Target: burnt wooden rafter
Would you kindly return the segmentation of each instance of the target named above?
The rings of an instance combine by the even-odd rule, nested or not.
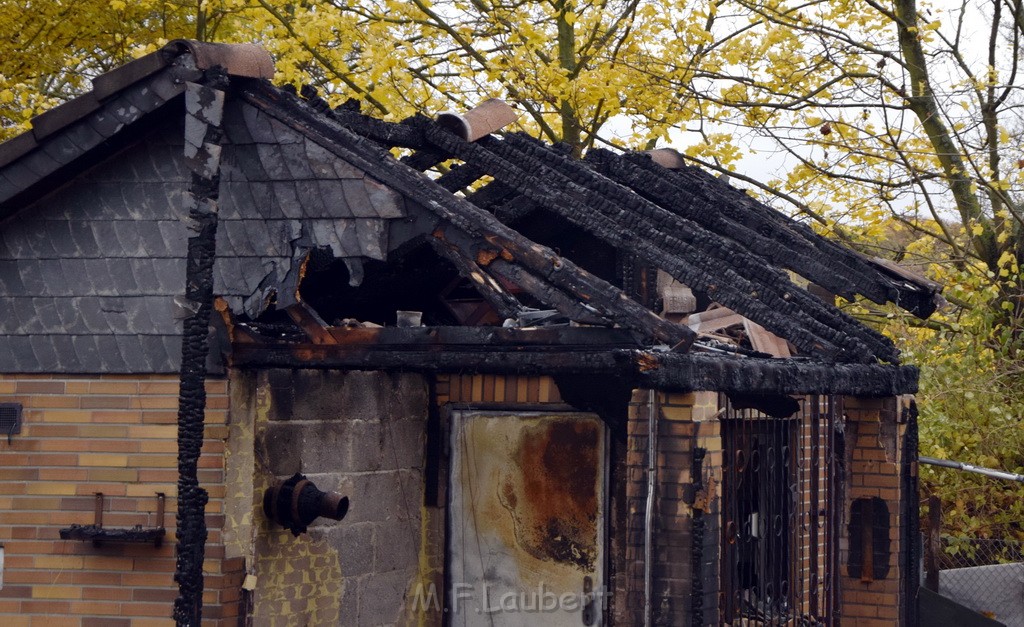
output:
[[[716,301],[723,292],[744,303],[748,313],[751,306],[767,305],[775,315],[764,318],[783,335],[793,334],[794,326],[811,332],[846,351],[862,353],[861,361],[871,361],[871,354],[887,361],[894,361],[899,358],[890,340],[857,322],[834,308],[826,306],[816,297],[792,284],[785,273],[752,254],[735,242],[672,213],[598,174],[581,162],[562,155],[538,141],[523,135],[515,135],[502,142],[501,149],[506,144],[579,185],[586,193],[586,199],[590,206],[597,206],[617,224],[626,224],[630,232],[625,233],[625,248],[652,264],[673,273],[664,260],[675,257],[677,261],[694,261],[692,265],[707,275],[718,290]],[[660,244],[660,252],[646,245],[647,241]],[[728,280],[714,282],[719,276],[727,276]],[[747,283],[737,282],[732,272]],[[682,282],[695,286],[685,279],[677,276]],[[705,211],[714,211],[714,207],[705,206]]]
[[[884,339],[879,339],[851,319],[837,329],[811,316],[805,308],[833,323],[843,320],[821,303],[802,303],[803,297],[794,286],[789,291],[776,286],[785,276],[744,251],[734,243],[726,242],[675,216],[667,217],[664,210],[589,170],[586,166],[571,161],[528,140],[516,140],[510,136],[485,146],[468,143],[440,129],[427,128],[428,140],[461,159],[483,168],[497,180],[517,189],[525,196],[617,246],[634,252],[690,285],[707,292],[717,301],[747,314],[788,338],[806,352],[832,359],[871,361],[875,356],[895,362],[896,352]],[[585,185],[548,165],[545,161],[562,160],[562,170],[587,179]],[[733,267],[755,277],[756,282],[739,274]],[[664,221],[674,222],[671,229],[659,228]],[[866,334],[871,344],[856,336]],[[727,257],[716,247],[726,249]]]
[[[266,86],[257,85],[241,92],[243,98],[285,124],[303,133],[355,167],[370,172],[396,190],[438,216],[448,225],[446,237],[451,240],[460,235],[470,238],[470,258],[479,259],[481,251],[492,259],[500,257],[515,263],[618,323],[637,330],[658,341],[680,347],[690,347],[695,334],[687,328],[663,319],[629,298],[620,290],[545,247],[532,242],[465,199],[452,194],[420,173],[397,161],[377,145],[329,119],[312,111],[301,101]]]
[[[538,141],[523,135],[508,138],[512,145],[539,159],[547,166],[571,179],[585,189],[601,188],[600,197],[614,198],[617,204],[643,217],[635,223],[635,234],[645,239],[665,232],[664,253],[684,259],[697,259],[699,268],[713,278],[727,268],[748,281],[746,287],[731,281],[721,283],[721,291],[730,291],[740,297],[749,296],[748,303],[762,302],[782,316],[765,319],[785,334],[795,324],[817,334],[845,350],[858,350],[862,344],[877,357],[889,361],[898,360],[898,354],[890,340],[832,307],[827,306],[812,294],[793,285],[785,272],[766,262],[731,239],[709,230],[644,199],[628,188],[611,182],[576,160],[561,156]],[[646,247],[637,246],[634,239],[634,253],[655,266],[663,266],[660,256],[645,253]],[[716,206],[705,204],[702,209],[712,213]],[[695,249],[695,257],[685,255],[686,248]],[[594,202],[595,192],[588,192],[589,199]]]
[[[232,346],[232,366],[246,368],[397,369],[422,372],[474,374],[563,375],[616,375],[638,387],[683,391],[706,390],[752,394],[810,394],[821,393],[879,396],[912,393],[917,389],[918,369],[906,366],[851,364],[828,364],[800,359],[757,359],[695,353],[678,353],[642,349],[639,339],[620,329],[580,328],[504,329],[492,327],[425,327],[419,328],[329,329],[333,344],[293,343],[269,339],[259,343],[237,343]]]
[[[645,153],[633,153],[620,156],[601,150],[588,152],[588,160],[604,174],[651,198],[670,211],[675,211],[717,232],[725,234],[783,267],[787,268],[839,295],[849,299],[858,294],[878,303],[893,302],[921,317],[927,317],[935,310],[940,286],[918,277],[911,281],[887,267],[829,239],[818,236],[806,225],[776,211],[766,211],[765,207],[742,191],[695,168],[668,170],[654,163]],[[696,198],[713,204],[716,211],[706,212],[688,210]],[[756,236],[781,245],[777,247],[756,240]]]
[[[460,275],[470,280],[477,292],[504,318],[515,318],[522,312],[523,307],[516,297],[510,293],[506,289],[471,258],[466,255],[459,246],[443,238],[432,237],[430,241],[435,251],[455,266]]]

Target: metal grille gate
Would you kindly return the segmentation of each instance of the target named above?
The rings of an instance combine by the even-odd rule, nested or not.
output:
[[[722,398],[726,409],[721,420],[723,446],[721,604],[724,625],[838,625],[839,521],[843,456],[842,413],[837,397],[811,396],[800,399],[800,410],[787,418],[772,418],[754,409],[738,409],[726,398]]]

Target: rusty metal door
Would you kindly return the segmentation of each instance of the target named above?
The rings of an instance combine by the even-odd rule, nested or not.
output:
[[[604,568],[606,471],[605,426],[597,415],[572,413],[527,413],[460,411],[452,414],[448,541],[449,559],[449,605],[453,627],[538,625],[573,626],[601,624],[604,595]]]

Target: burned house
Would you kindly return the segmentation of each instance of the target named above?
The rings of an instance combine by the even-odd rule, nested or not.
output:
[[[583,158],[518,133],[495,134],[509,114],[499,102],[466,114],[388,122],[271,84],[272,62],[255,47],[177,42],[94,79],[92,91],[34,119],[32,130],[0,145],[0,412],[8,438],[0,447],[0,617],[36,621],[51,615],[80,626],[165,624],[173,612],[179,622],[269,625],[916,624],[916,369],[901,365],[893,342],[836,308],[834,295],[896,304],[923,318],[940,302],[936,286],[897,267],[847,249],[662,150],[653,154],[592,150]],[[342,520],[305,515],[321,491],[335,495],[320,510]]]

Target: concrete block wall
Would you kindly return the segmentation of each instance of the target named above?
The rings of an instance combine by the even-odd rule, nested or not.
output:
[[[0,621],[9,626],[47,624],[89,627],[168,626],[178,585],[173,581],[177,468],[177,376],[89,376],[1,375],[0,402],[22,402],[24,421],[21,433],[0,442],[0,539],[6,555],[0,599]],[[236,624],[242,560],[226,558],[222,538],[224,494],[224,453],[227,430],[228,381],[211,379],[207,384],[208,404],[204,445],[198,479],[211,495],[206,514],[209,533],[205,564],[204,625]],[[104,527],[158,526],[156,493],[166,494],[165,539],[162,545],[105,543],[98,547],[89,542],[59,539],[60,528],[94,523],[95,492],[105,494]]]
[[[228,468],[234,488],[228,502],[228,552],[245,557],[249,574],[256,576],[250,612],[257,625],[405,625],[419,620],[411,600],[429,573],[426,540],[433,521],[424,508],[424,457],[428,399],[428,384],[420,375],[372,372],[270,370],[236,375],[238,392],[233,400],[232,429]],[[304,474],[322,490],[347,494],[351,503],[347,517],[339,522],[319,519],[299,538],[266,519],[262,511],[262,495],[275,479],[283,479],[297,472]]]
[[[900,545],[901,527],[906,522],[900,511],[900,462],[905,425],[900,423],[900,403],[910,400],[893,398],[869,399],[847,397],[842,400],[846,421],[846,441],[848,464],[847,487],[841,532],[841,581],[842,625],[855,625],[859,627],[881,627],[899,624],[901,566],[906,548]],[[884,579],[865,581],[849,575],[849,543],[859,540],[847,537],[851,503],[857,498],[879,497],[887,503],[889,510],[889,571]]]

